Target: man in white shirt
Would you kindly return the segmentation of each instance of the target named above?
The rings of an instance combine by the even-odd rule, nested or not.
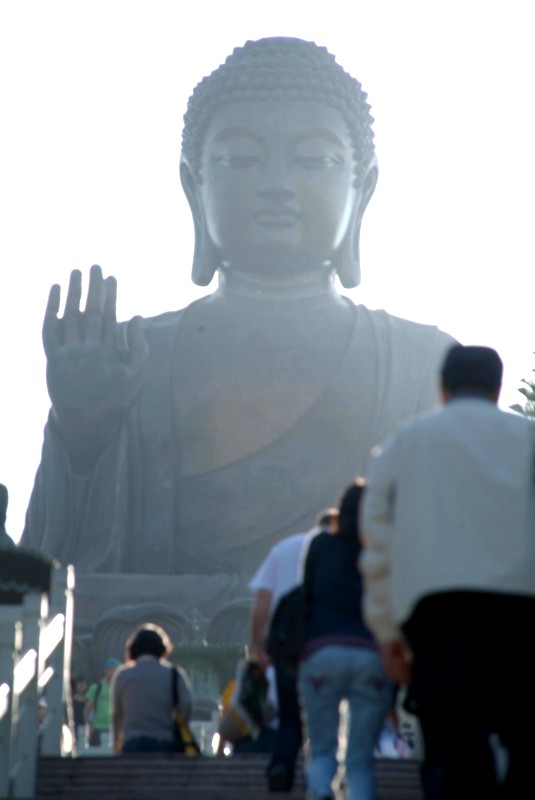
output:
[[[268,661],[264,648],[265,637],[271,616],[281,596],[296,586],[300,581],[303,562],[310,540],[321,530],[333,530],[338,514],[337,508],[330,508],[321,513],[314,528],[307,532],[292,535],[274,545],[249,583],[249,587],[255,594],[251,614],[251,639],[250,656],[266,666]],[[271,760],[268,769],[268,788],[272,791],[290,791],[293,785],[296,759],[302,744],[301,716],[297,692],[296,678],[284,670],[276,668],[276,680],[279,714],[279,721]]]
[[[405,425],[400,432],[376,452],[363,505],[361,528],[364,548],[360,561],[365,580],[364,614],[380,645],[387,670],[397,683],[410,683],[410,695],[422,727],[425,751],[422,776],[426,800],[522,798],[531,782],[532,719],[535,713],[530,652],[535,605],[535,427],[529,419],[497,409],[503,366],[497,353],[490,348],[453,346],[447,355],[441,371],[443,407]],[[499,776],[492,734],[497,734],[508,755],[508,771]]]

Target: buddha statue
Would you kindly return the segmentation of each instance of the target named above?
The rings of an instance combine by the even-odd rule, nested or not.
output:
[[[437,368],[453,339],[444,332],[353,303],[336,289],[335,275],[347,289],[360,282],[359,241],[362,218],[376,186],[377,169],[368,96],[323,47],[293,38],[269,38],[246,43],[194,89],[184,118],[180,179],[191,209],[195,233],[192,280],[207,286],[217,272],[218,289],[186,307],[153,318],[116,322],[116,281],[92,266],[85,305],[81,307],[82,275],[73,270],[61,318],[59,286],[52,286],[43,331],[51,409],[22,543],[75,567],[78,577],[102,603],[86,615],[93,618],[118,600],[128,575],[131,587],[148,586],[144,599],[153,598],[166,585],[184,612],[208,619],[224,606],[248,596],[246,583],[271,546],[283,537],[311,526],[319,510],[330,505],[356,474],[365,474],[371,449],[405,418],[435,405]]]

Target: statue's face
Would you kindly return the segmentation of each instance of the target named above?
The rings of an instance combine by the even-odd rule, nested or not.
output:
[[[280,277],[304,271],[330,269],[330,261],[358,210],[360,191],[354,187],[354,159],[347,125],[337,110],[317,103],[267,100],[230,103],[215,113],[207,129],[202,156],[202,184],[198,189],[205,216],[206,229],[224,264],[230,268]]]

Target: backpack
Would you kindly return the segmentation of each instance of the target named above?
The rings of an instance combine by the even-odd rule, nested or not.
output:
[[[310,604],[310,585],[317,544],[317,535],[310,542],[305,562],[303,582],[280,597],[271,619],[266,639],[265,650],[275,667],[283,669],[293,675],[297,674],[299,656],[303,647]]]

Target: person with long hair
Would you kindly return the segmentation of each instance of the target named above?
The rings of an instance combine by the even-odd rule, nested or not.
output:
[[[365,485],[363,479],[356,479],[340,497],[338,529],[335,534],[319,533],[314,540],[311,562],[307,566],[307,581],[310,603],[304,644],[299,667],[299,687],[305,723],[309,739],[309,757],[307,769],[307,781],[311,800],[328,800],[334,797],[331,785],[338,768],[337,755],[341,700],[348,700],[349,718],[345,763],[348,800],[372,800],[374,796],[374,750],[386,715],[393,702],[394,689],[386,674],[373,636],[363,620],[361,609],[362,586],[357,564],[360,548],[358,536],[358,509]]]
[[[183,668],[176,667],[167,660],[172,650],[172,644],[166,632],[159,626],[147,623],[136,629],[126,643],[126,663],[117,669],[112,682],[112,717],[114,754],[150,752],[170,753],[175,750],[172,720],[172,712],[174,705],[173,682],[173,670],[176,670],[178,705],[181,716],[188,722],[192,708],[192,695],[189,679]]]

